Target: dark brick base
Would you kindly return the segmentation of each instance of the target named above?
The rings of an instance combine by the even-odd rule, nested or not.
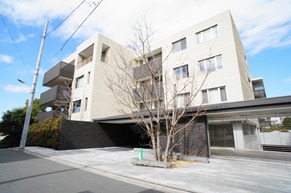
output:
[[[90,148],[101,147],[126,146],[138,146],[140,139],[140,132],[136,131],[137,130],[132,128],[134,127],[129,125],[115,124],[100,124],[95,122],[73,121],[64,120],[61,124],[59,143],[58,150],[73,149]]]

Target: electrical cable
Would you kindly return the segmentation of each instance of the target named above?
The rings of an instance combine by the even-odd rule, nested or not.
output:
[[[73,11],[71,11],[69,15],[64,19],[54,28],[49,32],[48,32],[46,36],[47,36],[53,32],[63,24],[76,10],[87,0],[83,0]]]
[[[86,21],[92,14],[102,2],[104,0],[100,0],[96,5],[95,7],[88,15],[83,21],[71,35],[66,41],[63,45],[61,49],[59,50],[63,50],[63,49],[68,42],[79,29]]]
[[[53,61],[53,59],[57,56],[59,52],[63,50],[65,46],[73,36],[86,21],[93,13],[102,2],[104,0],[100,0],[97,4],[95,3],[94,2],[95,7],[87,16],[82,22],[71,35],[65,42],[62,46],[54,55],[47,64]]]
[[[17,45],[7,25],[2,15],[0,15],[5,27],[9,34],[11,38],[18,53],[25,67],[27,72],[31,79],[32,81],[32,76],[30,74],[26,64],[23,58]]]

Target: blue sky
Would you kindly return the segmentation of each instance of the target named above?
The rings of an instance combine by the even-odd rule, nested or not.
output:
[[[94,1],[86,0],[61,26],[47,37],[45,45],[35,97],[39,98],[40,93],[46,90],[42,85],[43,73],[74,51],[79,44],[95,33],[100,32],[120,43],[125,45],[131,38],[131,25],[144,16],[150,20],[157,31],[156,40],[169,35],[196,24],[223,11],[230,10],[234,19],[247,54],[248,62],[252,78],[263,77],[266,89],[267,97],[291,95],[291,0],[285,0],[276,1],[270,0],[247,0],[243,1],[233,0],[213,0],[195,1],[183,0],[179,1],[173,0],[124,0],[120,1],[112,0],[104,0],[68,43],[63,50],[59,50],[65,42],[94,7]],[[0,21],[0,97],[1,101],[0,114],[10,109],[24,106],[25,101],[29,96],[29,92],[32,81],[45,20],[49,21],[49,32],[84,0],[1,0],[0,5],[1,16]],[[19,83],[17,79],[24,80],[26,84]],[[4,21],[9,29],[8,33]],[[15,41],[10,37],[9,31]]]

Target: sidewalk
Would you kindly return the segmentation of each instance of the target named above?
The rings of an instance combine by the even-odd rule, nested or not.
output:
[[[100,148],[73,150],[58,151],[51,149],[36,147],[26,147],[26,152],[40,155],[52,159],[75,164],[97,170],[117,175],[150,183],[164,186],[188,192],[261,192],[266,193],[281,192],[287,193],[291,192],[291,164],[281,164],[259,161],[233,160],[221,159],[210,159],[210,163],[205,163],[193,162],[193,164],[181,167],[168,169],[154,168],[149,167],[135,166],[131,164],[131,158],[138,158],[138,152],[128,148]],[[145,159],[153,157],[149,152],[144,151],[143,155]]]

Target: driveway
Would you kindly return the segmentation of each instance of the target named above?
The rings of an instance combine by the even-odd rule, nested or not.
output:
[[[64,163],[87,167],[98,171],[128,178],[133,179],[186,191],[191,192],[254,192],[271,193],[276,192],[287,193],[291,193],[291,164],[272,161],[265,162],[264,160],[236,159],[211,158],[209,163],[203,163],[195,162],[189,165],[181,167],[169,169],[154,168],[135,166],[131,164],[131,159],[138,157],[139,152],[135,150],[126,148],[99,148],[75,150],[57,151],[50,149],[35,147],[27,147],[25,151],[44,156],[48,159]],[[144,158],[152,158],[152,154],[144,150]]]

